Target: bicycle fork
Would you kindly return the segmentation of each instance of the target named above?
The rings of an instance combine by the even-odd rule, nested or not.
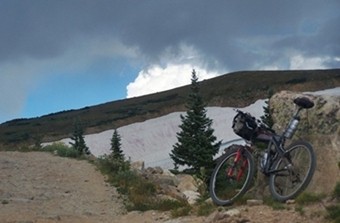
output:
[[[247,163],[247,159],[242,159],[242,150],[241,148],[237,150],[235,158],[232,166],[228,168],[227,172],[227,176],[230,178],[234,178],[234,173],[236,176],[236,180],[239,181],[242,177],[247,167],[248,161]],[[238,169],[236,168],[240,161],[242,162],[241,167]]]

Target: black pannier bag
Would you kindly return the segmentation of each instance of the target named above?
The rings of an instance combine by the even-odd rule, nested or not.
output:
[[[244,113],[244,112],[238,110],[237,112],[238,112],[236,116],[234,117],[232,125],[233,130],[235,133],[236,134],[244,139],[249,140],[253,139],[252,138],[257,136],[257,132],[258,126],[256,122],[256,119],[248,113]]]

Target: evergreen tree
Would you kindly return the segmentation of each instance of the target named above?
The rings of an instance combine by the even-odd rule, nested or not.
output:
[[[170,156],[174,162],[175,168],[177,170],[179,165],[186,165],[194,170],[194,172],[199,174],[202,167],[209,172],[213,167],[214,163],[213,156],[218,152],[221,142],[213,143],[217,140],[213,134],[214,130],[211,128],[212,120],[207,117],[206,112],[205,105],[199,91],[199,85],[195,70],[193,69],[191,83],[191,91],[189,94],[186,105],[187,110],[186,115],[182,115],[180,116],[182,123],[180,126],[181,131],[177,135],[178,142],[173,146]]]
[[[124,156],[123,152],[121,148],[121,138],[117,130],[115,129],[111,139],[111,157],[118,160],[124,160]]]
[[[84,134],[84,132],[82,126],[79,122],[80,121],[76,121],[74,126],[74,130],[73,134],[71,138],[72,141],[73,139],[73,142],[70,142],[70,144],[77,152],[78,150],[79,155],[85,154],[88,155],[90,154],[89,148],[86,145],[83,134]]]
[[[271,115],[270,111],[269,102],[270,101],[266,100],[265,103],[267,105],[263,106],[264,111],[264,115],[260,117],[261,121],[270,128],[273,126],[274,122]]]
[[[271,113],[269,103],[269,99],[265,101],[266,106],[263,106],[264,111],[264,115],[260,117],[261,121],[271,129],[274,124],[274,123]],[[268,92],[268,98],[270,98],[272,97],[274,93],[273,89],[269,89]]]

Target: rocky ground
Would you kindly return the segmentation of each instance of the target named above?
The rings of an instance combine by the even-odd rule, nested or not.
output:
[[[160,212],[154,211],[126,213],[123,203],[115,189],[106,183],[104,177],[95,167],[87,161],[83,161],[58,157],[48,153],[34,152],[25,153],[17,152],[0,152],[0,223],[50,223],[54,222],[77,223],[108,222],[119,223],[137,222],[148,223],[155,222],[178,223],[242,222],[267,223],[295,223],[326,222],[325,217],[326,212],[324,207],[321,203],[305,206],[301,208],[294,204],[283,205],[283,209],[277,210],[265,205],[247,206],[237,206],[217,209],[213,214],[203,217],[189,216],[173,219],[169,212]]]

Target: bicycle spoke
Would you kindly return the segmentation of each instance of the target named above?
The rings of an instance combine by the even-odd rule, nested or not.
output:
[[[224,164],[226,165],[221,166],[221,170],[226,169],[224,170],[228,170],[232,169],[234,171],[227,171],[227,174],[225,174],[225,171],[219,171],[217,176],[216,179],[216,183],[215,187],[216,195],[222,199],[228,198],[229,197],[233,197],[235,193],[238,193],[241,183],[243,186],[243,183],[244,179],[237,180],[237,174],[239,173],[240,169],[240,164],[241,162],[236,163],[232,163],[235,162],[231,159],[230,159]]]
[[[254,163],[252,158],[249,157],[251,156],[248,152],[247,155],[241,154],[236,150],[234,150],[229,153],[224,155],[223,159],[218,163],[213,173],[212,178],[210,184],[210,193],[213,200],[216,204],[223,205],[231,204],[235,199],[243,194],[248,188],[251,179],[254,173]]]
[[[299,142],[302,144],[297,144],[291,147],[285,157],[278,160],[275,167],[275,173],[271,175],[270,179],[270,183],[271,191],[274,197],[278,200],[286,200],[294,197],[302,191],[308,184],[313,174],[315,167],[315,158],[312,149],[309,144]]]

